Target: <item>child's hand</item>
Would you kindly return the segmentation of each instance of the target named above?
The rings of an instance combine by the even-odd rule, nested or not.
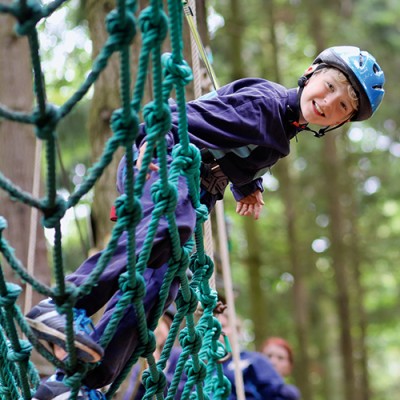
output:
[[[257,191],[245,197],[237,202],[236,211],[239,215],[246,216],[253,216],[256,220],[259,218],[262,208],[265,204],[263,200],[262,193],[259,189]]]
[[[140,147],[139,152],[138,158],[136,162],[136,166],[138,169],[139,170],[141,169],[144,156],[147,146],[147,142],[144,142],[142,146]],[[150,171],[158,171],[159,169],[159,167],[155,164],[151,162],[148,167]],[[149,179],[150,175],[151,174],[147,174],[145,179]]]

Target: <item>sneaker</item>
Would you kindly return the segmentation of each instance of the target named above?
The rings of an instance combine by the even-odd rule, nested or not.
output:
[[[25,317],[33,332],[41,342],[47,342],[54,352],[54,344],[67,351],[66,345],[67,337],[65,332],[66,322],[66,316],[58,313],[52,300],[48,299],[42,301],[35,306]],[[89,336],[90,332],[89,325],[94,330],[93,322],[86,315],[84,310],[80,310],[74,309],[74,329],[75,333],[74,342],[74,346],[76,349],[77,358],[82,361],[90,363],[95,363],[101,360],[104,354],[103,348]]]
[[[31,400],[69,400],[72,390],[72,389],[63,382],[65,376],[63,372],[58,372],[50,377],[49,379],[40,385],[34,396]],[[85,387],[81,387],[76,398],[78,400],[101,400],[106,398],[99,390],[91,389],[91,390]]]

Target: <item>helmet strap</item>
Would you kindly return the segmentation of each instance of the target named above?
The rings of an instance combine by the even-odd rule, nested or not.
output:
[[[325,134],[326,133],[336,129],[342,126],[349,121],[347,120],[346,120],[342,122],[341,123],[334,126],[327,126],[318,130],[318,131],[312,129],[307,126],[306,126],[302,129],[308,131],[313,132],[315,137],[320,138],[324,136]]]

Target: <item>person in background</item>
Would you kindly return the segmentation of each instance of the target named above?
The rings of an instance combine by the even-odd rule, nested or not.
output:
[[[275,367],[271,361],[263,354],[259,352],[245,350],[241,350],[240,353],[239,367],[242,371],[244,391],[246,400],[300,400],[300,393],[296,387],[285,383],[283,376]],[[232,390],[228,400],[237,400],[235,377],[235,368],[237,368],[232,358],[223,363],[223,370],[225,375],[231,383]],[[227,316],[222,313],[218,318],[222,326],[223,331],[225,335],[230,336],[232,327],[230,325]]]
[[[280,337],[268,337],[264,342],[262,346],[262,353],[266,355],[269,359],[272,364],[279,374],[283,377],[288,377],[291,373],[293,368],[294,360],[293,352],[292,348],[288,342],[284,339]]]

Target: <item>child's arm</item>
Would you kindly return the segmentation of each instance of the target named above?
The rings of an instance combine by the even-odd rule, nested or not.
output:
[[[136,165],[139,170],[141,169],[142,165],[143,158],[147,147],[147,142],[144,142],[140,148],[139,150],[139,154],[137,160]],[[155,164],[151,162],[148,167],[150,171],[158,171],[159,167]],[[149,178],[149,174],[147,174],[147,179]]]

